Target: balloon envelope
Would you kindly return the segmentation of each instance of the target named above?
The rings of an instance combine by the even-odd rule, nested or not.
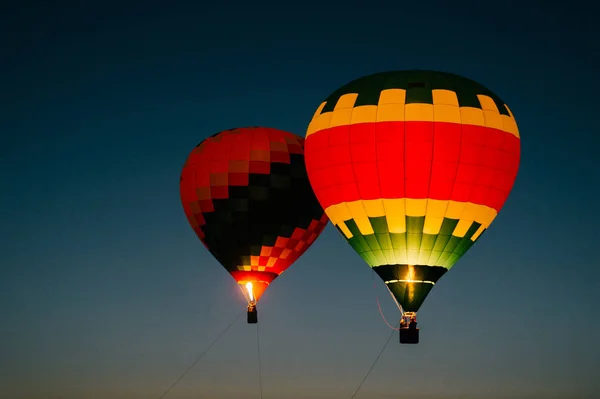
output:
[[[417,312],[434,285],[484,233],[504,204],[515,181],[520,160],[520,137],[516,122],[510,109],[499,97],[483,86],[469,79],[452,74],[432,71],[395,71],[374,74],[355,80],[335,91],[318,107],[307,129],[305,153],[309,179],[319,201],[332,222],[347,241],[385,282],[405,311]]]
[[[328,219],[315,197],[306,174],[303,151],[304,139],[284,131],[263,127],[249,127],[223,131],[204,140],[189,155],[181,174],[180,191],[183,208],[190,224],[205,246],[242,287],[242,291],[249,301],[257,302],[269,284],[289,267],[315,240],[327,224]],[[246,288],[249,282],[252,286],[252,294]]]

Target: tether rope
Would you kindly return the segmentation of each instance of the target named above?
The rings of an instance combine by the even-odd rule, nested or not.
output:
[[[169,392],[191,371],[194,367],[209,351],[241,316],[245,310],[240,312],[236,317],[218,336],[197,358],[175,381],[160,397],[159,399],[164,399]]]

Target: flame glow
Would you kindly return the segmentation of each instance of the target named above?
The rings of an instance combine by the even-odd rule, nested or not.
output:
[[[407,289],[408,287],[408,296],[411,302],[414,298],[415,293],[414,291],[414,287],[412,283],[414,282],[414,268],[413,266],[409,266],[408,270],[407,279],[409,283]]]
[[[253,291],[253,286],[252,282],[248,282],[247,284],[246,282],[246,289],[248,293],[250,301],[250,302],[254,302],[255,301]]]

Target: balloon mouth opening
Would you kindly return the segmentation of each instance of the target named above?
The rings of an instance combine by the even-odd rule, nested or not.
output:
[[[241,280],[237,282],[240,290],[248,305],[255,306],[262,296],[269,285],[269,283],[264,281],[250,280]]]

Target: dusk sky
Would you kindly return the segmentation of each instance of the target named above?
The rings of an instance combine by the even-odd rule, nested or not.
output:
[[[598,119],[600,54],[597,4],[591,1],[521,1],[513,3],[472,1],[354,2],[201,2],[22,1],[4,3],[0,9],[0,134],[0,397],[8,399],[148,399],[159,397],[246,305],[233,279],[203,247],[186,220],[179,197],[179,174],[189,152],[204,138],[227,128],[258,125],[276,128],[303,136],[316,108],[333,90],[362,75],[397,69],[431,69],[460,74],[486,85],[509,105],[519,125],[522,140],[520,169],[512,194],[488,231],[434,288],[419,312],[420,345],[400,345],[395,334],[356,399],[590,399],[600,397],[600,260],[598,253],[600,170]],[[350,398],[391,333],[377,309],[377,295],[390,324],[398,321],[399,313],[383,284],[330,224],[306,254],[270,286],[258,305],[264,399]],[[244,314],[166,398],[171,399],[203,398],[218,399],[259,398],[255,325],[247,325]]]

